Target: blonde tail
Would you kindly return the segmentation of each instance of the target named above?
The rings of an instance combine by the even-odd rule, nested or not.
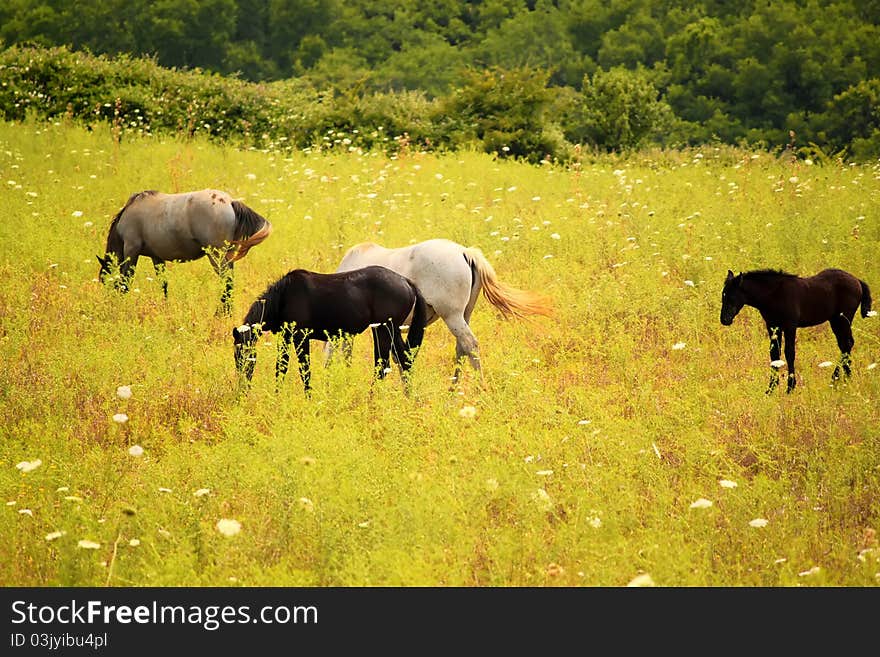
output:
[[[264,241],[272,233],[272,225],[267,221],[258,231],[246,239],[235,240],[231,243],[238,248],[228,252],[226,256],[229,262],[234,262],[245,257],[250,249]]]
[[[499,281],[493,267],[478,248],[473,247],[465,249],[465,256],[476,270],[481,280],[483,293],[487,300],[494,306],[507,318],[525,318],[533,315],[552,316],[553,312],[552,304],[545,296],[513,287]]]

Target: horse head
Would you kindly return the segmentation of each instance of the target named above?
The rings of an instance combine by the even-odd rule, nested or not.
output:
[[[123,274],[121,265],[116,255],[112,253],[108,253],[103,257],[95,255],[100,265],[98,277],[101,283],[105,285],[112,282],[115,288],[122,292],[128,292],[128,287],[125,278]]]
[[[99,279],[102,283],[106,283],[107,277],[111,275],[111,257],[108,255],[102,258],[101,256],[96,255],[96,259],[98,260],[100,266],[99,273]]]
[[[243,324],[233,329],[232,332],[234,344],[234,353],[236,369],[240,376],[244,375],[249,383],[251,380],[255,369],[256,359],[256,346],[261,330],[261,324]]]
[[[720,317],[720,321],[722,325],[731,325],[735,317],[746,303],[746,295],[742,287],[742,274],[735,276],[729,269],[727,275],[722,292],[722,303]]]

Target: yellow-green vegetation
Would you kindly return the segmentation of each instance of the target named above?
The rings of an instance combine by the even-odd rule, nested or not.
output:
[[[746,307],[730,328],[719,325],[720,293],[726,273],[772,266],[808,276],[829,265],[848,269],[880,291],[879,166],[799,162],[724,147],[588,161],[566,168],[499,161],[479,152],[446,155],[241,151],[197,141],[151,138],[115,139],[110,129],[27,122],[0,124],[0,354],[0,584],[65,586],[288,585],[624,586],[634,580],[664,586],[876,586],[880,581],[880,412],[880,337],[876,318],[855,318],[854,376],[846,385],[829,385],[837,348],[828,326],[798,331],[799,384],[794,393],[764,394],[770,371],[766,330],[756,310]],[[370,338],[358,337],[352,367],[324,367],[316,350],[311,399],[294,373],[276,395],[272,335],[261,340],[253,388],[239,398],[230,335],[257,294],[292,267],[331,272],[349,246],[365,240],[396,247],[435,236],[482,248],[502,281],[550,296],[556,317],[528,322],[506,321],[482,298],[471,321],[481,345],[485,384],[467,366],[461,387],[450,391],[454,342],[442,323],[429,326],[407,398],[397,374],[371,385]],[[141,260],[130,294],[122,296],[96,280],[109,221],[131,193],[152,188],[175,193],[205,187],[227,190],[271,220],[274,234],[237,264],[233,317],[215,316],[221,283],[205,260],[169,265],[167,302],[148,260]]]

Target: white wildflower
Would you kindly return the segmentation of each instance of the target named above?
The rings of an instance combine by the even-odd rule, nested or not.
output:
[[[713,505],[713,501],[703,498],[699,498],[690,504],[690,508],[694,509],[701,508],[708,508]]]
[[[241,529],[241,525],[237,520],[224,518],[216,522],[216,527],[219,532],[225,536],[230,537],[239,533]]]
[[[40,459],[36,459],[32,461],[25,461],[19,462],[16,466],[16,468],[25,473],[30,472],[36,469],[42,465],[42,461]]]
[[[541,511],[550,511],[553,507],[553,502],[546,490],[541,487],[532,493],[532,498]]]
[[[627,585],[627,587],[651,587],[656,586],[650,574],[646,573],[643,573],[633,578]]]

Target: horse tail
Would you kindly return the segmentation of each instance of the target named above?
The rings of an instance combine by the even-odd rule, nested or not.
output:
[[[868,316],[868,314],[871,310],[872,300],[868,284],[864,280],[859,280],[862,292],[861,301],[861,314],[863,318]]]
[[[411,352],[419,347],[422,343],[427,323],[427,304],[417,287],[411,283],[412,288],[415,293],[415,303],[406,342],[407,346],[407,350]]]
[[[464,249],[464,255],[472,269],[476,271],[482,284],[482,291],[487,300],[500,311],[506,317],[523,318],[533,315],[551,316],[553,312],[552,304],[545,296],[528,291],[519,289],[499,281],[493,267],[478,248],[472,247]]]
[[[231,263],[244,258],[250,249],[264,241],[272,233],[272,226],[270,222],[255,211],[238,200],[233,200],[231,204],[235,215],[236,225],[232,243],[237,249],[227,252],[226,257],[227,261]]]

